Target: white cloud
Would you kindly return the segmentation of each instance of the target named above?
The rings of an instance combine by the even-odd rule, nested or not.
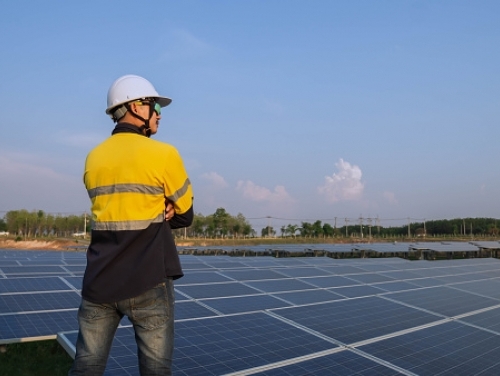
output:
[[[294,201],[292,197],[289,195],[284,186],[279,185],[275,187],[273,192],[267,188],[259,186],[249,180],[245,181],[240,180],[237,184],[237,190],[243,194],[243,197],[249,199],[253,201],[259,202],[280,203]]]
[[[205,173],[201,175],[202,178],[209,181],[212,187],[220,189],[226,188],[228,185],[224,178],[215,172],[211,172],[209,173]]]
[[[393,192],[385,191],[384,193],[383,191],[383,196],[389,203],[394,205],[398,204],[399,201],[398,200]]]
[[[318,187],[318,192],[326,197],[327,201],[332,203],[345,200],[357,200],[362,197],[364,188],[364,183],[361,181],[362,173],[361,169],[357,165],[352,165],[341,158],[335,165],[338,169],[338,173],[335,173],[331,176],[326,176],[324,185]]]

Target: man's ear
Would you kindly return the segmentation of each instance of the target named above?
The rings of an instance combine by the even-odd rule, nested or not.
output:
[[[133,102],[132,101],[129,105],[129,107],[130,111],[137,114],[137,106],[138,108],[137,103]]]

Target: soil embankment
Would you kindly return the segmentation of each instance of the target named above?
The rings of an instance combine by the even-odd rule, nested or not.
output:
[[[66,250],[70,247],[72,247],[83,244],[78,243],[74,240],[66,239],[42,240],[18,240],[6,238],[0,238],[0,249],[11,249],[34,250]]]

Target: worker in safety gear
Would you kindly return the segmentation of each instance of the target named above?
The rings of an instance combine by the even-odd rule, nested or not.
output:
[[[143,77],[128,75],[119,78],[111,86],[108,92],[106,113],[116,122],[112,135],[90,151],[85,162],[84,183],[91,201],[92,219],[92,236],[87,252],[87,265],[83,279],[81,304],[78,312],[79,332],[76,347],[76,356],[69,375],[100,375],[104,372],[115,332],[122,318],[126,315],[133,325],[137,346],[140,375],[170,375],[173,349],[174,301],[173,280],[182,277],[183,273],[171,229],[190,226],[193,219],[193,196],[191,184],[178,151],[171,145],[148,138],[157,133],[162,109],[171,103],[171,99],[159,95],[151,83]]]

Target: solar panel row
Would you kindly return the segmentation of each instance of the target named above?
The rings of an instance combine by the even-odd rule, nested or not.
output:
[[[186,276],[176,282],[176,343],[174,357],[174,375],[310,375],[314,374],[343,375],[497,375],[500,370],[500,362],[494,355],[500,346],[500,261],[492,258],[437,261],[411,261],[395,258],[360,259],[244,257],[246,258],[180,256]],[[0,252],[0,344],[23,339],[40,339],[60,333],[59,340],[71,355],[76,339],[76,312],[85,260],[85,254],[62,252]],[[124,320],[115,339],[106,375],[138,375],[135,344],[132,329]]]

